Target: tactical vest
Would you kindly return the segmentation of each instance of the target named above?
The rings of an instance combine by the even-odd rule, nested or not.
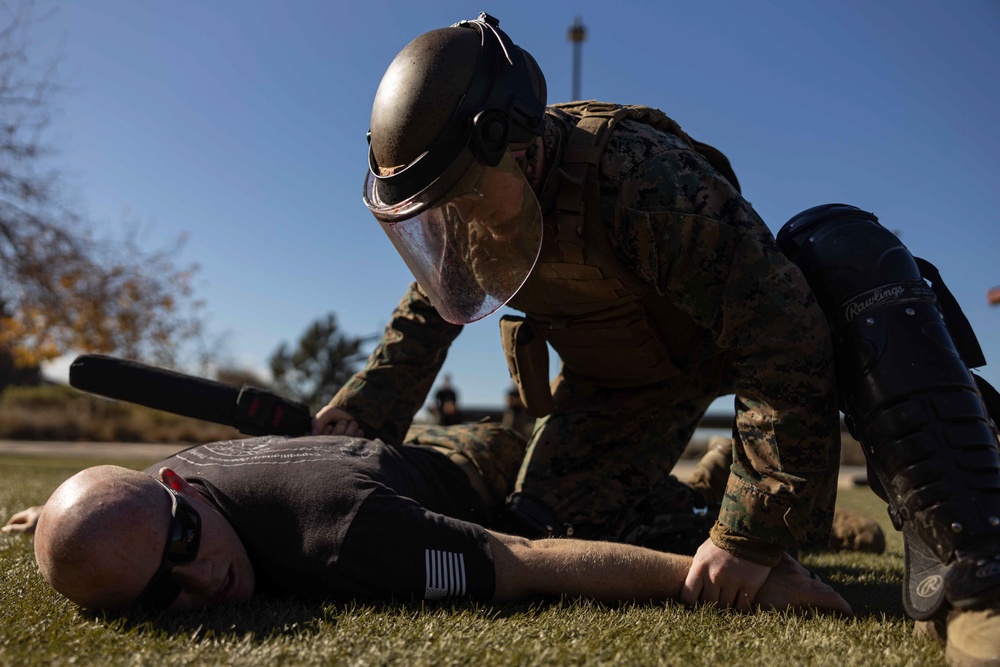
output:
[[[501,318],[501,331],[510,371],[528,411],[535,416],[547,415],[553,408],[549,387],[547,341],[560,356],[565,375],[611,386],[625,387],[646,385],[674,377],[690,360],[690,347],[706,333],[667,298],[621,262],[608,241],[596,173],[610,133],[619,121],[626,119],[642,122],[679,137],[702,155],[738,189],[738,183],[723,153],[689,138],[674,121],[657,109],[640,106],[623,106],[594,102],[553,105],[579,119],[568,139],[561,164],[554,166],[561,180],[554,210],[544,218],[545,229],[539,259],[529,278],[508,305],[525,313],[527,318],[508,316]]]

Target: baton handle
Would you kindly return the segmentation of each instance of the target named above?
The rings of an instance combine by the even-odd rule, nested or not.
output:
[[[281,397],[272,391],[247,384],[240,386],[201,378],[124,359],[98,354],[78,355],[69,368],[70,385],[81,390],[197,419],[231,426],[248,435],[303,435],[310,432],[312,419],[307,405]]]

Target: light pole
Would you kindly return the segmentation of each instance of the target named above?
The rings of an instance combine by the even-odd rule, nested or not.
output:
[[[568,38],[573,44],[572,100],[576,101],[580,99],[580,81],[581,49],[582,43],[585,39],[586,35],[586,30],[579,16],[577,16],[568,31]]]

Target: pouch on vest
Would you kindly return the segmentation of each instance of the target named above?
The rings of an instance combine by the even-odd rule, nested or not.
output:
[[[550,414],[554,408],[549,382],[549,369],[548,350],[545,340],[537,336],[530,321],[518,316],[504,315],[500,320],[501,338],[511,377],[518,387],[521,400],[527,412],[533,417],[540,418]]]

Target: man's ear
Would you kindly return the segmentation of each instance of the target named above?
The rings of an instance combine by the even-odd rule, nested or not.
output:
[[[178,474],[169,467],[159,469],[158,474],[160,481],[166,485],[171,489],[185,495],[197,495],[197,491]]]

